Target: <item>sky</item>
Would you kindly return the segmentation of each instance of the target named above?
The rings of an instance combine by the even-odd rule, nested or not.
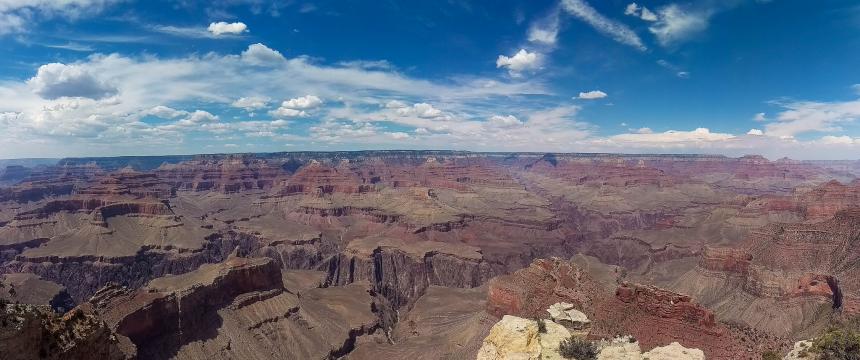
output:
[[[145,155],[325,150],[408,149],[561,152],[760,154],[772,159],[860,159],[860,5],[857,1],[743,0],[660,1],[656,0],[484,0],[267,1],[263,0],[0,0],[0,158]]]

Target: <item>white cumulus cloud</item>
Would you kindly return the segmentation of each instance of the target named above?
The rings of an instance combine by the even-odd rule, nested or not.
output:
[[[145,116],[149,115],[165,119],[170,119],[177,118],[183,116],[188,115],[188,112],[161,105],[159,105],[152,108],[142,112],[141,115]]]
[[[304,117],[308,116],[307,112],[300,110],[293,109],[281,107],[277,109],[270,112],[270,115],[281,117]]]
[[[244,109],[248,111],[258,110],[264,108],[268,106],[269,98],[265,97],[255,96],[251,96],[247,97],[242,97],[231,103],[231,106]]]
[[[266,46],[260,43],[256,43],[249,46],[246,50],[241,53],[242,60],[253,65],[275,65],[282,64],[286,59],[281,53]]]
[[[736,137],[732,134],[711,132],[708,128],[698,128],[691,131],[670,130],[662,133],[648,133],[622,134],[611,136],[610,139],[617,141],[644,144],[680,144],[694,142],[716,142],[729,140]]]
[[[117,89],[96,78],[93,74],[84,68],[76,65],[68,65],[60,63],[50,63],[39,67],[36,75],[28,81],[34,92],[45,99],[56,99],[62,97],[79,97],[95,99],[99,99],[113,95],[117,93]]]
[[[387,135],[392,139],[397,140],[401,140],[410,138],[410,135],[404,132],[388,132]]]
[[[417,103],[410,107],[405,107],[397,109],[397,114],[401,116],[414,116],[422,118],[433,118],[442,116],[443,112],[432,105],[427,103]]]
[[[211,33],[216,36],[227,35],[236,35],[241,34],[247,31],[247,25],[241,22],[235,22],[231,23],[223,22],[213,22],[208,26],[207,30]]]
[[[496,127],[505,128],[514,127],[523,125],[523,122],[516,117],[512,115],[501,116],[499,115],[494,115],[488,119],[488,123]]]
[[[523,72],[527,70],[534,70],[540,67],[540,55],[534,52],[529,52],[525,49],[521,49],[514,55],[510,57],[503,55],[499,55],[496,62],[497,68],[507,68],[509,72],[512,76],[518,76]]]
[[[280,107],[270,112],[270,115],[281,117],[304,117],[309,116],[308,111],[320,107],[323,103],[322,99],[314,95],[308,95],[300,97],[294,98],[283,101]]]
[[[577,97],[577,98],[587,100],[594,100],[604,98],[608,96],[605,92],[598,90],[591,90],[593,91],[582,92],[581,91]]]
[[[310,109],[318,107],[324,102],[318,97],[314,95],[307,95],[304,96],[287,100],[282,103],[282,107],[294,109]]]
[[[853,139],[846,135],[840,136],[836,136],[828,135],[820,138],[819,142],[826,144],[845,145],[860,144],[860,139]]]

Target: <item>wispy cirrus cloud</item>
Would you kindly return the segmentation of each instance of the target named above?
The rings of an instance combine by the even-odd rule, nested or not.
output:
[[[775,120],[765,124],[766,135],[785,137],[793,137],[801,134],[819,132],[829,133],[841,131],[843,125],[851,124],[860,118],[860,99],[848,101],[834,102],[800,101],[786,102],[773,102],[785,109],[777,114]]]
[[[531,24],[527,34],[527,38],[529,42],[536,43],[541,45],[552,46],[556,44],[560,26],[559,10],[555,8],[546,17],[539,19]]]
[[[611,19],[600,13],[585,0],[561,0],[561,6],[565,11],[593,27],[594,29],[620,43],[631,46],[641,51],[648,50],[641,39],[632,29],[620,22]]]
[[[690,5],[669,4],[658,9],[656,22],[649,27],[649,31],[654,34],[658,41],[663,46],[671,46],[689,39],[697,34],[702,32],[708,28],[710,19],[718,10],[718,8],[710,7],[697,7]]]
[[[27,32],[33,24],[44,20],[56,18],[75,19],[97,15],[107,7],[123,0],[65,0],[61,1],[41,0],[6,0],[0,2],[0,35]]]
[[[222,39],[226,38],[241,39],[243,34],[248,31],[247,26],[241,22],[228,23],[224,22],[213,22],[208,27],[200,26],[193,26],[187,27],[168,25],[155,25],[149,26],[150,30],[160,33],[173,36],[191,38],[199,38]]]
[[[657,21],[658,19],[657,15],[646,7],[645,6],[641,6],[634,2],[627,5],[624,12],[625,15],[637,17],[645,21]]]

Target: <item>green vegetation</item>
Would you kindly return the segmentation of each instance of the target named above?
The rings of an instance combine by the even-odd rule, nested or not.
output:
[[[538,332],[541,333],[546,333],[547,331],[545,321],[544,319],[536,318],[535,321],[537,322]]]
[[[780,360],[783,358],[776,352],[771,350],[763,352],[762,355],[762,360]]]
[[[594,360],[597,358],[598,352],[597,346],[592,342],[585,339],[572,336],[570,338],[561,342],[559,346],[559,351],[560,355],[567,359],[586,360]]]
[[[821,360],[860,360],[860,333],[856,330],[848,328],[833,328],[813,340],[813,344],[810,351],[816,353]]]

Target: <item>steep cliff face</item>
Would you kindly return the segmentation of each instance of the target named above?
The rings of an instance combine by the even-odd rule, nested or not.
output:
[[[348,250],[331,258],[328,263],[328,276],[325,283],[332,286],[340,286],[364,280],[372,284],[375,290],[390,301],[397,308],[410,305],[423,294],[429,286],[433,285],[458,288],[472,288],[482,285],[493,275],[493,271],[474,248],[439,243],[427,242],[408,244],[393,240],[365,241],[354,242]]]
[[[181,275],[170,276],[154,279],[138,292],[130,292],[114,287],[104,288],[94,296],[91,302],[109,324],[119,333],[130,338],[139,347],[145,347],[165,333],[191,333],[192,329],[204,327],[209,324],[197,322],[207,318],[207,313],[212,312],[230,302],[239,294],[256,291],[280,291],[283,287],[279,268],[268,258],[251,259],[232,257],[221,263],[203,265],[195,271]]]
[[[164,164],[154,171],[158,178],[179,191],[212,191],[220,193],[236,193],[244,191],[265,190],[271,189],[288,175],[276,164],[251,156],[244,156],[238,155],[220,158],[201,156],[196,159],[186,161],[176,164]]]
[[[0,185],[12,185],[26,178],[31,174],[32,170],[31,168],[19,165],[9,165],[4,168],[0,169]]]
[[[0,201],[11,201],[19,203],[24,203],[41,200],[47,197],[69,195],[77,188],[88,182],[103,176],[105,172],[94,164],[82,164],[80,165],[67,165],[46,167],[32,173],[22,181],[10,187],[0,189]]]
[[[243,254],[250,253],[251,247],[256,248],[255,244],[243,241],[245,238],[213,235],[208,238],[200,251],[187,252],[175,251],[162,251],[158,249],[144,250],[134,256],[105,257],[82,256],[77,258],[41,257],[37,258],[23,257],[5,263],[0,270],[9,273],[31,273],[65,286],[75,302],[83,302],[102,287],[110,283],[120,284],[133,288],[141,287],[152,279],[169,274],[183,274],[196,269],[204,264],[223,261],[232,252],[237,249]]]
[[[754,262],[754,257],[744,249],[728,248],[706,248],[702,255],[699,266],[704,272],[725,278],[734,277],[738,278],[742,283],[741,287],[747,292],[758,297],[781,298],[812,296],[819,296],[825,300],[831,300],[835,305],[838,301],[834,297],[838,291],[838,280],[833,276],[825,274],[810,273],[801,271],[796,273],[776,272]]]
[[[645,286],[626,283],[622,283],[616,291],[616,298],[621,301],[628,304],[633,304],[650,313],[662,318],[675,319],[693,323],[706,328],[714,327],[716,323],[712,312],[693,302],[690,296],[674,293],[670,291],[650,286]]]
[[[231,257],[221,263],[204,265],[192,272],[155,279],[137,291],[117,286],[104,287],[83,307],[100,314],[111,328],[131,340],[142,358],[153,359],[179,358],[262,359],[271,358],[273,351],[296,358],[338,358],[350,352],[360,337],[380,337],[380,315],[373,312],[380,307],[365,284],[356,284],[335,288],[318,288],[302,285],[312,283],[308,277],[318,277],[312,273],[283,273],[272,259]]]
[[[103,178],[98,178],[91,182],[86,184],[75,190],[75,194],[102,198],[107,197],[121,197],[126,196],[138,199],[145,198],[157,198],[164,199],[175,195],[175,189],[169,184],[160,180],[156,174],[152,173],[145,173],[137,172],[128,168],[125,168],[109,174]]]
[[[571,159],[555,156],[547,156],[534,163],[525,166],[527,171],[555,178],[560,178],[577,185],[635,186],[642,185],[671,186],[676,181],[672,178],[659,169],[644,166],[644,162],[639,160],[630,160],[621,158],[607,159]]]
[[[795,188],[792,194],[784,195],[767,195],[750,201],[742,210],[742,214],[750,214],[789,213],[806,222],[818,222],[830,219],[840,211],[860,206],[860,180],[845,184],[832,180],[819,185]]]
[[[706,248],[697,266],[674,282],[671,288],[688,293],[701,302],[714,308],[718,318],[747,325],[776,334],[801,337],[810,335],[823,328],[831,316],[852,316],[857,313],[860,284],[856,279],[858,275],[855,265],[859,255],[857,241],[860,236],[859,219],[857,209],[839,210],[830,220],[808,223],[772,224],[750,233],[744,242],[733,248]]]

